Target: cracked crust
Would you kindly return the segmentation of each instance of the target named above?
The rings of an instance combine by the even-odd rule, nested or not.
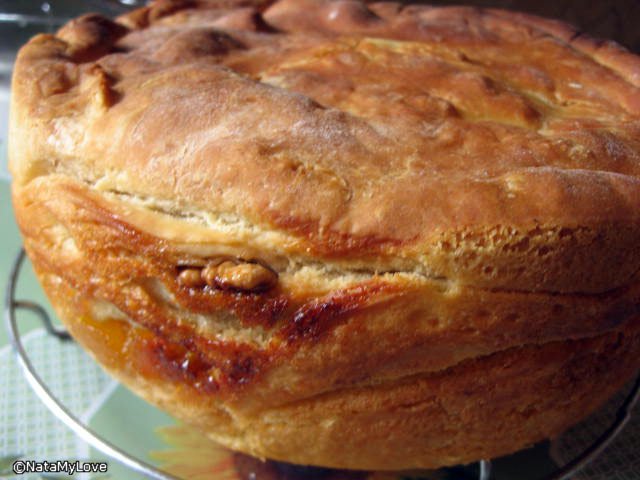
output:
[[[37,35],[19,53],[13,81],[10,154],[15,209],[29,256],[63,320],[105,367],[143,396],[195,424],[226,445],[260,456],[317,465],[371,469],[429,468],[504,454],[561,431],[604,401],[638,367],[640,295],[640,59],[615,44],[586,38],[560,22],[496,10],[404,6],[391,2],[295,0],[263,1],[173,1],[158,1],[113,21],[94,14],[72,21],[54,35]],[[610,371],[618,372],[614,383],[603,380]]]
[[[55,36],[39,35],[21,51],[16,67],[11,148],[12,170],[17,185],[56,171],[99,183],[99,190],[114,190],[172,203],[174,211],[191,208],[219,215],[230,214],[287,237],[287,254],[309,253],[313,259],[372,262],[382,270],[403,269],[402,264],[420,265],[434,275],[473,285],[559,292],[599,292],[623,284],[640,266],[639,240],[640,61],[614,44],[578,37],[562,23],[500,11],[459,8],[398,7],[388,3],[278,1],[267,7],[216,8],[217,2],[183,3],[161,2],[114,22],[92,14],[69,23]],[[514,255],[510,247],[535,228],[558,229],[563,227],[588,232],[584,241],[577,237],[571,249],[576,256],[601,260],[562,265],[566,253],[551,236],[541,256],[536,248]],[[465,241],[467,236],[487,238],[486,252]],[[476,263],[463,261],[467,249],[479,252]],[[495,242],[487,232],[502,231]],[[456,249],[439,248],[454,241]]]

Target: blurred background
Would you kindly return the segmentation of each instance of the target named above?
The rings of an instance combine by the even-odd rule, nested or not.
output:
[[[596,37],[613,39],[630,49],[640,53],[640,0],[504,0],[461,0],[456,2],[449,0],[435,0],[431,1],[420,1],[415,3],[438,5],[445,5],[460,4],[476,6],[500,8],[523,11],[551,18],[561,19]]]

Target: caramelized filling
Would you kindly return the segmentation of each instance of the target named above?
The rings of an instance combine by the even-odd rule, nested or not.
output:
[[[178,278],[179,284],[190,288],[199,288],[207,286],[224,290],[233,290],[247,292],[262,292],[272,289],[277,283],[277,274],[269,268],[259,263],[228,259],[221,260],[210,260],[204,268],[196,267],[189,267],[179,271]]]

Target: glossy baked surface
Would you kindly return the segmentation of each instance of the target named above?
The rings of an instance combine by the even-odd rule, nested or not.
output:
[[[300,463],[364,469],[426,468],[503,454],[559,432],[602,403],[637,368],[640,252],[640,60],[614,44],[583,38],[561,23],[501,11],[403,6],[388,2],[282,0],[275,2],[158,2],[114,21],[98,16],[80,17],[53,35],[36,36],[20,52],[14,77],[10,148],[15,210],[29,255],[56,308],[76,337],[115,375],[147,399],[201,428],[224,445],[257,455]],[[617,382],[604,382],[613,369]]]
[[[391,3],[280,1],[266,8],[216,9],[220,2],[201,2],[200,8],[167,1],[116,22],[86,17],[64,27],[56,37],[40,36],[22,50],[16,69],[14,125],[29,126],[12,132],[13,173],[19,185],[45,173],[68,173],[98,191],[134,196],[169,214],[188,215],[216,231],[241,230],[246,244],[268,255],[286,255],[304,262],[320,259],[377,271],[400,270],[465,283],[524,290],[595,292],[623,284],[640,266],[638,243],[640,61],[615,45],[577,37],[563,24],[505,12],[458,8],[400,7]],[[606,237],[607,245],[598,244],[598,236]]]

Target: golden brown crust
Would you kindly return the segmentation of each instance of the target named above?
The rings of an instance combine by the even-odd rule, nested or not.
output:
[[[623,284],[640,266],[640,252],[627,246],[638,242],[640,104],[639,59],[614,45],[573,36],[571,30],[558,22],[498,11],[463,8],[394,7],[388,4],[281,0],[266,8],[242,7],[275,31],[237,30],[238,13],[214,2],[198,2],[198,15],[190,15],[190,3],[161,2],[145,9],[150,24],[141,30],[125,30],[126,18],[115,23],[94,15],[73,21],[54,36],[39,36],[22,50],[15,69],[11,166],[18,185],[50,172],[64,172],[107,189],[171,202],[176,210],[190,208],[218,215],[234,215],[262,229],[279,231],[290,240],[286,254],[372,264],[379,270],[417,269],[464,283],[532,291],[596,292]],[[519,261],[509,250],[519,235],[535,229],[564,227],[608,236],[605,252],[590,240],[572,247],[577,255],[605,260],[562,265],[564,254],[552,237],[541,258],[535,249],[518,254],[527,272],[504,268]],[[463,241],[450,252],[439,245],[468,236],[490,237],[490,229],[506,229],[506,234],[479,257],[489,273],[474,271],[476,265],[458,261],[467,246]],[[235,17],[227,31],[224,18]]]
[[[614,44],[587,39],[558,22],[495,10],[403,6],[390,2],[297,0],[221,1],[158,1],[114,21],[95,15],[80,17],[53,35],[36,36],[20,51],[14,75],[10,146],[14,205],[28,254],[64,322],[107,368],[146,398],[201,426],[222,443],[256,455],[329,466],[382,469],[438,466],[506,453],[560,431],[596,407],[638,367],[640,286],[640,60]],[[608,371],[619,380],[593,393]],[[403,448],[389,446],[389,433]],[[313,439],[318,448],[299,448]]]
[[[257,293],[185,285],[180,281],[181,265],[197,265],[203,260],[178,244],[144,233],[121,217],[122,200],[107,200],[81,183],[59,176],[36,180],[21,191],[15,206],[29,256],[63,320],[107,369],[146,398],[188,421],[194,422],[227,446],[261,456],[335,467],[391,469],[434,466],[507,453],[561,430],[593,409],[632,373],[640,349],[636,338],[640,309],[640,282],[634,280],[630,286],[597,295],[523,293],[457,286],[411,274],[356,275],[344,271],[341,289],[325,277],[315,282],[305,268],[282,270],[274,289]],[[388,412],[374,422],[376,414],[347,418],[355,406],[345,392],[363,392],[356,404],[378,401],[383,392],[394,405],[404,404],[403,396],[394,397],[392,385],[411,383],[413,378],[438,378],[439,387],[460,408],[456,394],[488,363],[494,367],[483,377],[487,385],[502,377],[494,356],[507,355],[519,373],[536,370],[541,377],[533,392],[505,384],[513,394],[491,413],[504,416],[504,439],[485,436],[495,429],[482,406],[493,400],[485,398],[463,423],[452,423],[452,414],[431,407],[408,423]],[[607,357],[606,370],[619,381],[588,397],[592,383],[564,378],[562,362],[601,370],[602,357]],[[433,447],[441,440],[440,432],[427,439],[415,434],[430,425],[442,425],[437,429],[467,431],[472,420],[478,423],[477,441],[450,440],[447,449]],[[388,449],[381,437],[375,437],[378,421],[405,425],[394,433],[404,442],[402,456],[390,449],[385,456],[370,456],[370,450]],[[621,335],[629,339],[622,350],[584,360],[596,338],[614,339]],[[304,419],[300,410],[327,397],[338,403],[329,410],[340,419],[335,426],[313,433],[309,425],[334,425],[321,410],[311,409]],[[268,419],[281,414],[300,421],[273,426]],[[299,443],[316,436],[316,449],[300,451]],[[554,415],[544,410],[559,397],[573,401],[557,406]],[[564,351],[569,355],[549,364],[550,352]],[[443,400],[440,395],[429,394],[427,404]],[[350,447],[338,455],[334,447],[339,444]],[[538,390],[548,383],[554,384],[555,391]],[[468,374],[466,364],[477,366]],[[419,389],[412,396],[425,395]]]
[[[211,392],[195,386],[167,366],[166,357],[159,353],[158,336],[120,319],[92,319],[91,301],[45,272],[38,273],[73,335],[115,376],[147,400],[207,432],[210,437],[228,447],[254,455],[303,464],[340,468],[393,470],[415,468],[434,468],[503,455],[556,435],[597,408],[624,384],[637,369],[640,350],[640,321],[627,325],[625,333],[611,332],[594,338],[525,346],[462,362],[447,370],[391,379],[387,382],[360,385],[347,383],[332,391],[311,397],[279,403],[259,402],[248,407],[236,402],[212,402]]]

